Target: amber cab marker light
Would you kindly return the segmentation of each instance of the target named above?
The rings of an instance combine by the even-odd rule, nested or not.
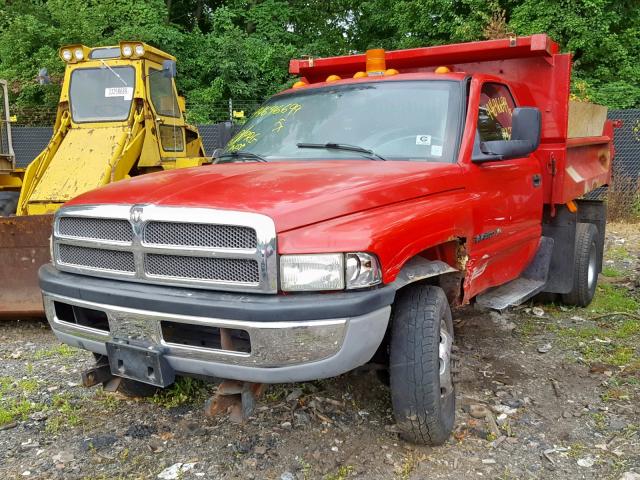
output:
[[[385,54],[385,49],[368,49],[365,54],[366,60],[366,71],[369,76],[376,75],[383,75],[386,69]]]
[[[337,75],[331,75],[326,78],[326,82],[333,82],[341,80],[341,77]]]
[[[354,79],[362,78],[367,77],[367,73],[363,71],[357,71],[353,76]]]
[[[572,213],[576,213],[578,210],[577,204],[572,200],[566,203],[568,210]]]
[[[441,74],[450,73],[451,71],[452,70],[448,67],[444,66],[440,66],[435,69],[435,73],[437,74]]]
[[[307,83],[301,80],[297,81],[292,85],[292,88],[299,88],[303,87],[307,85]]]
[[[387,69],[384,73],[385,76],[391,76],[399,74],[399,71],[391,68],[392,69]]]

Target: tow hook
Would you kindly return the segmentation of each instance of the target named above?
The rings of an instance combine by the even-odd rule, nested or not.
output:
[[[216,392],[205,404],[204,411],[205,415],[211,417],[226,413],[229,414],[229,419],[235,423],[244,423],[252,414],[255,408],[257,399],[261,396],[265,389],[266,385],[261,383],[243,382],[232,380],[224,380],[218,387]]]

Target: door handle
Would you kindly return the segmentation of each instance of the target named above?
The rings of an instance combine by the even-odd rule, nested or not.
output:
[[[532,183],[535,188],[541,187],[540,186],[542,182],[542,179],[540,174],[534,174],[532,177]]]

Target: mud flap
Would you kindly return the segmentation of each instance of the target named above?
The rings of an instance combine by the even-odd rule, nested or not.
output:
[[[4,317],[29,316],[44,316],[43,302],[38,282],[38,270],[40,266],[50,261],[49,241],[52,231],[53,215],[35,215],[30,216],[4,217],[0,218],[0,316]]]

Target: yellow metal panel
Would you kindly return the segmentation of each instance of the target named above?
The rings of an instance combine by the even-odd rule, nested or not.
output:
[[[110,170],[110,163],[114,155],[121,146],[127,131],[127,127],[121,125],[112,127],[70,129],[37,185],[29,200],[31,202],[65,202],[78,195],[109,182]]]

